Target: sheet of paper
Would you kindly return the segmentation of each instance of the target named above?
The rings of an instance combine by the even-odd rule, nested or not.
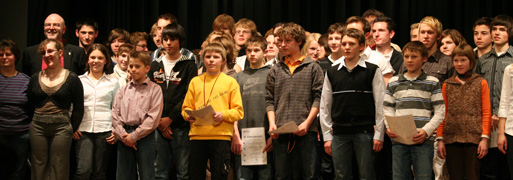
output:
[[[389,126],[390,130],[398,135],[398,137],[393,139],[395,140],[394,141],[404,144],[409,145],[416,144],[413,140],[412,142],[412,137],[417,134],[417,131],[415,123],[412,115],[407,115],[403,116],[394,116],[396,117],[389,116],[385,116],[386,119]]]
[[[294,121],[291,121],[287,123],[273,131],[269,131],[269,133],[282,134],[292,133],[298,130],[298,126],[297,125]]]
[[[213,119],[213,115],[215,112],[211,105],[208,105],[207,107],[200,109],[192,111],[188,110],[185,110],[185,111],[188,115],[193,117],[196,119],[194,123],[194,125],[202,126],[205,125],[211,125],[215,124],[214,120]]]
[[[263,165],[267,165],[267,152],[261,153],[266,144],[265,133],[264,127],[257,127],[255,128],[242,128],[242,139],[243,143],[241,156],[242,166]]]

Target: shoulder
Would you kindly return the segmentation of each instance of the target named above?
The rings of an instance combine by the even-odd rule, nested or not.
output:
[[[70,44],[66,44],[65,47],[66,50],[69,50],[77,52],[84,52],[86,51],[82,48],[78,46]]]
[[[23,80],[27,80],[27,81],[31,78],[29,76],[22,72],[18,72],[17,78]]]
[[[427,75],[426,79],[424,80],[427,81],[436,83],[440,83],[438,78],[435,77],[430,75]]]

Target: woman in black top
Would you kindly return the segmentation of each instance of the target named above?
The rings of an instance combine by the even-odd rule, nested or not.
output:
[[[46,39],[39,46],[38,52],[43,56],[42,71],[33,75],[30,79],[27,93],[31,107],[34,112],[33,119],[29,129],[32,157],[32,177],[36,179],[69,179],[69,156],[72,139],[72,133],[77,130],[82,119],[84,110],[83,89],[81,82],[75,73],[69,71],[63,68],[63,45],[58,41],[51,39]]]

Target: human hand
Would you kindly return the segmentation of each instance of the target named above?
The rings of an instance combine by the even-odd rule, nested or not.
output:
[[[136,141],[132,140],[131,134],[126,134],[122,136],[123,140],[122,141],[125,145],[134,149],[135,150],[137,150],[136,143]]]
[[[195,117],[191,116],[188,116],[188,119],[187,119],[191,124],[195,122]]]
[[[485,157],[488,152],[488,139],[486,138],[482,138],[478,146],[477,152],[478,154],[478,159],[483,159],[481,158]]]
[[[309,126],[307,122],[306,121],[302,122],[298,127],[298,130],[292,133],[298,136],[303,136],[307,134]]]
[[[272,124],[270,123],[269,127],[269,131],[273,131],[277,129],[277,128],[276,124]],[[270,135],[272,138],[273,139],[277,139],[279,135],[280,134],[270,133]]]
[[[427,134],[425,130],[421,129],[417,129],[417,131],[418,133],[412,137],[412,140],[417,143],[419,144],[423,143],[426,139],[427,138]]]
[[[505,134],[499,134],[498,137],[497,146],[498,144],[498,149],[504,154],[506,154],[507,148],[507,140]]]
[[[496,131],[498,127],[499,122],[499,118],[495,113],[491,118],[492,122],[491,123],[491,129],[492,131]]]
[[[213,115],[214,122],[219,123],[223,120],[223,114],[220,112],[215,112]]]
[[[397,134],[393,132],[389,129],[387,127],[386,132],[386,134],[391,138],[396,138],[399,136]]]
[[[72,138],[75,140],[79,140],[82,135],[80,131],[77,130],[77,131],[73,133]]]
[[[109,144],[114,144],[117,140],[114,134],[112,133],[110,134],[112,135],[106,138],[106,142]]]
[[[324,143],[324,147],[325,151],[328,155],[332,156],[332,142],[330,139],[329,141],[325,141]]]
[[[242,151],[242,141],[239,136],[234,135],[232,138],[231,145],[231,151],[235,154],[240,156]]]
[[[376,152],[378,152],[382,150],[383,146],[383,141],[375,140],[373,140],[373,150]]]
[[[163,131],[160,132],[162,132],[162,136],[167,139],[172,140],[173,138],[173,133],[170,127],[165,128]]]
[[[172,124],[172,119],[168,117],[162,117],[159,122],[158,128],[161,132],[162,131],[166,128],[170,127],[171,122]]]
[[[444,140],[439,140],[438,143],[437,151],[437,155],[442,159],[446,159],[446,150],[445,145],[443,141]]]

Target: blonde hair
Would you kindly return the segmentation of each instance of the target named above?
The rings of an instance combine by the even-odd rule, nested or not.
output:
[[[317,41],[318,42],[321,35],[322,34],[316,33],[311,33],[311,34],[307,36],[305,44],[301,50],[301,53],[304,55],[308,54],[307,53],[307,51],[310,45],[313,41]]]
[[[428,25],[436,31],[437,35],[437,36],[441,35],[442,29],[443,31],[443,26],[441,22],[436,18],[432,16],[425,16],[420,22],[419,27],[420,29],[420,24],[424,24]]]

